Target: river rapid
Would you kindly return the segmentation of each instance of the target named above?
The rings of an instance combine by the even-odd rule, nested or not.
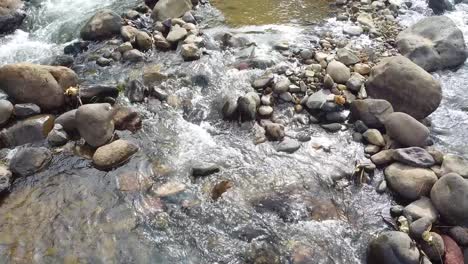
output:
[[[277,153],[275,143],[254,144],[257,127],[254,123],[239,124],[222,121],[220,110],[224,95],[240,95],[252,90],[251,80],[264,71],[256,69],[240,70],[232,67],[239,55],[238,51],[209,50],[208,54],[193,62],[185,62],[175,53],[154,51],[143,64],[119,64],[104,68],[82,64],[74,68],[84,83],[122,83],[132,76],[140,74],[143,67],[157,64],[171,77],[160,86],[178,97],[177,103],[169,104],[155,100],[133,105],[142,115],[144,128],[135,134],[123,133],[121,137],[137,143],[141,149],[126,165],[109,172],[95,170],[87,158],[74,155],[68,149],[58,150],[51,165],[47,170],[15,183],[10,194],[0,200],[0,263],[231,263],[317,263],[364,263],[368,240],[388,227],[383,220],[392,202],[388,194],[378,194],[375,190],[383,175],[377,171],[371,183],[358,186],[344,178],[354,170],[355,162],[364,157],[362,145],[353,141],[349,130],[330,135],[317,125],[305,124],[290,107],[281,108],[277,115],[287,123],[287,134],[293,137],[305,133],[312,137],[295,154]],[[12,34],[0,38],[0,65],[18,62],[50,63],[55,55],[62,54],[65,45],[76,38],[83,23],[99,9],[110,8],[121,13],[140,2],[132,0],[34,0],[29,3],[27,20],[21,29]],[[326,16],[330,10],[322,5],[303,8],[319,12],[302,20],[298,12],[308,1],[264,1],[283,10],[277,20],[266,19],[252,22],[252,13],[240,18],[234,7],[202,5],[195,13],[203,18],[201,28],[211,40],[220,32],[232,31],[246,36],[256,44],[256,54],[272,60],[278,65],[293,65],[272,48],[272,44],[285,39],[297,49],[310,47],[318,38],[317,32],[325,31],[340,32],[345,23]],[[430,116],[433,139],[438,147],[468,157],[466,142],[468,130],[468,96],[465,90],[468,68],[466,64],[456,71],[437,72],[433,75],[442,82],[444,98],[438,110]],[[430,14],[424,1],[414,0],[411,10],[398,18],[402,25],[407,26]],[[211,163],[221,166],[221,172],[202,179],[193,179],[190,172],[193,165]],[[154,195],[154,189],[166,183],[184,184],[185,192],[161,200]],[[468,37],[468,5],[460,4],[449,15]],[[217,202],[211,198],[211,191],[216,184],[227,179],[234,184]],[[372,47],[372,40],[362,36],[350,40],[356,45]],[[128,181],[129,175],[137,175],[138,182]],[[294,13],[288,21],[288,8]],[[120,103],[129,104],[123,96]],[[11,157],[13,150],[2,156]]]

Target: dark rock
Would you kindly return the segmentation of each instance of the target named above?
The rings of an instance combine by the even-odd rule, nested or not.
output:
[[[330,132],[337,132],[341,130],[342,129],[342,125],[338,123],[333,123],[329,124],[325,124],[321,125],[321,127]]]
[[[387,117],[384,123],[387,133],[391,138],[397,141],[402,145],[410,147],[415,146],[422,147],[427,145],[427,141],[429,136],[429,129],[421,123],[409,115],[404,113],[396,112],[387,116]]]
[[[396,218],[402,215],[403,213],[404,207],[400,205],[395,205],[390,208],[390,213],[392,217]]]
[[[420,254],[417,247],[413,246],[413,243],[409,236],[402,232],[391,231],[383,233],[378,237],[371,241],[368,248],[367,259],[367,264],[418,264],[419,260]]]
[[[435,184],[431,191],[431,199],[434,205],[444,220],[453,225],[459,225],[464,227],[468,227],[468,205],[468,181],[459,175],[451,173],[444,176],[439,180]]]
[[[88,50],[89,42],[85,41],[76,41],[64,47],[64,53],[67,55],[71,55],[76,56],[84,51]]]
[[[361,133],[361,134],[365,132],[369,129],[367,125],[362,121],[361,120],[357,120],[354,124],[354,127],[355,131]]]
[[[130,101],[131,102],[143,102],[145,98],[149,95],[149,90],[143,83],[138,80],[131,80],[127,85],[126,89],[125,90],[125,94]]]
[[[438,108],[442,98],[442,93],[440,83],[433,78],[429,73],[405,57],[401,56],[397,56],[383,60],[373,68],[370,77],[366,84],[366,88],[369,95],[376,99],[385,99],[391,104],[396,112],[403,112],[408,114],[417,119],[422,119],[428,116]]]
[[[92,41],[108,39],[120,34],[120,30],[122,26],[122,18],[117,14],[110,10],[106,9],[98,12],[92,17],[88,21],[81,30],[80,35],[82,39]]]
[[[383,123],[385,119],[389,114],[393,113],[393,108],[391,104],[386,100],[374,99],[366,99],[364,100],[356,100],[352,102],[350,108],[351,116],[350,116],[352,120],[362,120],[368,127],[375,128],[383,128]]]
[[[27,104],[16,104],[14,107],[14,112],[15,116],[21,119],[35,115],[37,115],[41,113],[41,110],[39,106],[35,104],[29,103],[25,103]]]
[[[240,116],[241,121],[246,121],[255,120],[258,105],[255,99],[249,96],[243,96],[238,98],[237,105],[237,109]]]
[[[413,238],[417,240],[422,240],[423,238],[423,233],[431,229],[433,221],[430,219],[424,217],[416,220],[411,223],[409,227],[410,235]]]
[[[211,196],[213,200],[217,200],[226,192],[235,185],[234,184],[234,183],[228,180],[224,180],[216,184],[213,188]]]
[[[429,257],[430,260],[436,263],[441,261],[442,260],[445,253],[445,247],[443,238],[438,234],[433,232],[428,233],[432,238],[431,242],[422,241],[420,245],[425,254]]]
[[[453,11],[454,9],[454,5],[448,0],[429,0],[428,3],[429,8],[430,8],[433,10],[434,14],[438,15],[444,13],[444,11]]]
[[[49,164],[52,159],[52,153],[46,148],[42,147],[38,148],[30,147],[25,147],[19,149],[13,157],[10,162],[10,170],[16,175],[20,177],[26,177],[34,174],[46,168]]]
[[[216,165],[205,165],[203,166],[197,166],[192,168],[192,176],[197,177],[204,177],[220,172],[220,167]]]
[[[413,202],[404,208],[404,212],[403,212],[406,217],[415,220],[422,218],[425,218],[431,221],[432,223],[436,221],[438,217],[438,213],[437,211],[433,205],[430,199],[426,197],[421,197],[420,199]]]
[[[58,117],[55,121],[55,124],[60,124],[67,133],[73,134],[77,131],[76,124],[75,116],[77,110],[75,109],[64,113]]]
[[[5,1],[2,3],[0,3],[0,34],[10,33],[14,31],[21,26],[23,21],[27,14],[22,10],[21,11],[22,5],[22,1],[14,0],[12,1]]]
[[[450,236],[457,242],[457,244],[463,247],[467,247],[468,245],[468,228],[460,227],[461,226],[458,226],[451,228],[449,232]]]
[[[119,108],[114,108],[113,123],[114,121],[115,129],[118,130],[122,130],[120,131],[126,130],[130,131],[134,133],[142,128],[142,121],[140,117],[138,112],[128,107],[117,107]]]
[[[86,104],[87,103],[105,102],[105,99],[110,97],[111,98],[117,98],[119,94],[119,90],[116,86],[108,85],[95,85],[91,86],[81,86],[79,90],[79,95],[82,102]],[[65,126],[63,127],[67,129]]]
[[[237,100],[236,100],[232,98],[226,98],[223,105],[222,112],[223,118],[226,120],[237,120],[239,116],[238,113],[238,107]]]
[[[397,45],[400,52],[402,54],[424,69],[430,72],[439,70],[456,68],[464,64],[467,57],[466,46],[462,32],[449,17],[442,16],[431,16],[422,20],[400,33],[397,38]],[[451,3],[447,0],[430,0],[428,4],[441,3],[439,4]]]
[[[104,67],[111,65],[112,61],[112,59],[108,59],[103,57],[101,57],[96,60],[96,64],[99,66]]]
[[[52,129],[48,135],[47,140],[50,145],[54,147],[61,146],[65,145],[68,141],[69,139],[68,135],[61,125],[59,124],[55,124],[53,129]]]
[[[57,55],[52,63],[53,66],[59,66],[70,67],[74,64],[74,60],[73,56],[69,55]]]
[[[394,150],[393,159],[395,160],[411,166],[418,167],[424,167],[428,168],[434,165],[435,163],[434,159],[433,158],[426,150],[419,147],[412,147],[408,148],[404,148]]]
[[[12,126],[1,131],[0,134],[0,139],[2,143],[6,146],[10,147],[24,145],[24,144],[38,142],[44,140],[52,129],[54,125],[54,117],[50,115],[41,115],[33,117],[18,122]]]
[[[438,179],[434,172],[428,169],[418,168],[411,167],[400,163],[394,163],[385,169],[385,177],[390,187],[398,194],[405,199],[413,201],[418,199],[422,196],[428,196],[431,191],[431,189],[434,184]]]

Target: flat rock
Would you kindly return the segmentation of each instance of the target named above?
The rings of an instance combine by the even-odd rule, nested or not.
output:
[[[44,140],[52,129],[54,125],[54,116],[50,115],[39,115],[20,121],[16,123],[12,126],[5,129],[0,132],[0,138],[3,144],[9,147],[24,145],[24,144],[38,142]]]
[[[296,151],[300,148],[301,144],[300,142],[294,139],[289,138],[285,138],[283,141],[278,144],[276,149],[277,149],[278,152],[294,153]]]
[[[408,165],[416,167],[423,167],[428,168],[434,165],[436,160],[432,157],[425,149],[418,147],[412,147],[408,148],[403,148],[394,150],[393,159],[395,160]]]
[[[25,177],[30,176],[45,169],[48,166],[52,159],[52,153],[46,148],[42,147],[38,148],[32,147],[25,147],[17,150],[16,154],[13,157],[10,162],[10,170],[16,175],[20,177]]]

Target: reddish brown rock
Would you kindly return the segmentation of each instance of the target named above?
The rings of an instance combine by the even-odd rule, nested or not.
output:
[[[453,239],[448,236],[444,235],[442,235],[443,241],[444,239],[445,249],[445,253],[444,264],[463,264],[464,262],[464,258],[463,253],[460,248]]]

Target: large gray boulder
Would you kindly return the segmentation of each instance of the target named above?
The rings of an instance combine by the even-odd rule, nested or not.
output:
[[[429,72],[438,70],[455,68],[463,64],[467,58],[466,47],[463,34],[451,19],[445,16],[432,16],[424,19],[400,33],[397,38],[397,46],[401,54],[402,54],[424,69]]]
[[[399,112],[395,112],[388,115],[384,123],[386,129],[387,135],[396,141],[404,146],[411,147],[415,146],[418,147],[422,147],[427,145],[427,141],[430,133],[429,129],[421,123],[409,115],[404,113]]]
[[[367,264],[418,264],[419,262],[420,254],[418,248],[414,246],[412,240],[406,233],[394,231],[389,231],[381,234],[376,238],[371,241],[368,248],[367,257]]]
[[[178,18],[183,16],[186,12],[191,10],[193,6],[191,0],[159,0],[154,7],[152,15],[153,19],[158,21],[162,21],[173,18]]]
[[[118,14],[108,9],[105,9],[98,12],[92,17],[90,18],[81,30],[80,35],[82,39],[87,40],[93,41],[102,40],[108,39],[120,34],[121,29],[123,20]]]
[[[393,107],[388,101],[379,99],[367,99],[363,100],[356,100],[351,103],[350,110],[351,114],[350,116],[352,120],[360,120],[364,122],[368,127],[373,128],[383,128],[383,122],[387,116],[393,112]]]
[[[113,113],[111,105],[107,103],[100,104],[92,104],[84,105],[78,108],[75,115],[76,125],[78,130],[80,134],[85,140],[88,144],[94,147],[99,147],[106,144],[112,139],[114,130]]]
[[[396,56],[383,60],[373,68],[370,76],[366,84],[367,91],[370,96],[376,99],[385,99],[391,104],[396,112],[403,112],[408,114],[419,120],[425,118],[437,109],[440,104],[442,97],[442,92],[440,83],[433,78],[430,74],[407,58],[402,56]]]
[[[0,34],[8,33],[12,32],[18,28],[22,23],[26,15],[23,10],[22,12],[23,2],[19,0],[2,0],[0,3]]]
[[[432,186],[435,184],[438,179],[436,175],[432,170],[428,169],[420,168],[416,168],[406,165],[399,163],[393,163],[385,169],[384,173],[388,184],[398,195],[405,199],[413,201],[418,199],[423,196],[428,196],[431,191]]]
[[[6,65],[0,68],[0,87],[11,99],[17,103],[34,103],[44,110],[50,110],[62,107],[65,102],[65,90],[72,86],[78,85],[78,77],[75,72],[68,68],[59,66],[48,66],[24,63],[12,64]]]
[[[433,187],[431,191],[431,199],[434,205],[444,220],[450,224],[468,227],[468,181],[459,175],[454,173],[450,173],[442,177]]]

